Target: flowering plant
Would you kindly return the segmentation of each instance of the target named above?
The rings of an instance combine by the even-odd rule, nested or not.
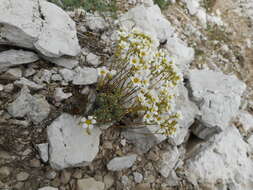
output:
[[[159,49],[159,42],[151,37],[151,36],[135,29],[134,29],[128,33],[122,30],[119,33],[119,38],[116,45],[115,54],[112,63],[107,67],[98,68],[99,80],[97,86],[97,91],[98,95],[94,107],[93,115],[99,123],[108,122],[117,122],[121,121],[126,117],[139,118],[142,124],[151,125],[158,125],[157,133],[169,135],[175,132],[178,118],[180,118],[182,114],[173,112],[173,99],[174,95],[172,93],[173,89],[182,78],[177,70],[176,66],[168,56],[168,52],[164,49]]]

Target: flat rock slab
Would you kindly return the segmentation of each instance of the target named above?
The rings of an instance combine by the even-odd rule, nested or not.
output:
[[[0,19],[1,33],[0,42],[1,44],[12,45],[33,49],[39,52],[46,57],[59,57],[64,55],[71,56],[77,56],[80,52],[80,48],[77,37],[76,31],[76,27],[74,21],[69,17],[67,13],[60,8],[54,4],[43,0],[36,0],[38,1],[30,0],[7,0],[0,0],[0,13],[1,11]]]
[[[200,138],[204,139],[208,138],[214,134],[221,132],[224,128],[228,127],[229,123],[233,117],[237,115],[241,101],[241,97],[243,93],[246,88],[246,86],[242,81],[238,80],[235,76],[231,75],[224,75],[223,73],[209,70],[191,70],[188,77],[189,81],[190,89],[193,101],[197,103],[201,113],[201,115],[198,119],[199,123],[192,131]]]
[[[91,163],[97,154],[99,150],[99,140],[101,132],[99,128],[92,129],[91,134],[87,134],[86,130],[82,128],[79,123],[80,119],[68,114],[63,113],[63,114],[53,121],[53,122],[47,129],[48,138],[49,142],[49,161],[52,168],[59,170],[66,168],[73,167],[83,166]]]
[[[108,170],[113,171],[118,171],[132,167],[132,166],[136,160],[137,159],[137,155],[135,154],[131,154],[133,155],[129,155],[120,157],[116,157],[111,160],[107,165]]]
[[[6,51],[0,52],[0,70],[4,68],[16,66],[18,65],[31,63],[36,61],[39,60],[39,57],[34,53],[30,51],[16,50],[8,50]],[[0,36],[0,40],[1,42],[1,38]],[[1,0],[0,2],[1,4]]]

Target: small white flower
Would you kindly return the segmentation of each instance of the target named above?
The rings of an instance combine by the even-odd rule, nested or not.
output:
[[[107,75],[109,72],[106,67],[102,67],[97,69],[98,71],[98,75],[103,77]]]
[[[133,76],[135,77],[130,77],[131,80],[134,86],[141,86],[141,79],[137,76]]]
[[[87,129],[87,128],[91,129],[95,126],[93,125],[96,124],[96,121],[94,117],[92,116],[88,116],[88,119],[84,118],[86,117],[81,118],[81,120],[82,128]]]
[[[144,116],[143,118],[145,122],[150,123],[154,120],[153,114],[151,112],[147,112]]]
[[[134,56],[130,58],[130,64],[133,65],[137,65],[139,62],[139,58],[135,56]]]

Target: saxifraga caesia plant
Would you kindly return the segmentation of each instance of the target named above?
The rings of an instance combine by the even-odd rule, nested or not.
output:
[[[83,127],[89,130],[96,122],[99,123],[118,122],[123,120],[128,117],[140,119],[142,125],[158,125],[156,133],[167,135],[173,134],[176,130],[178,120],[182,115],[178,112],[173,112],[174,98],[173,89],[182,78],[175,65],[169,57],[168,52],[164,49],[159,49],[159,42],[149,35],[139,31],[136,29],[131,30],[133,31],[128,32],[121,30],[118,33],[118,37],[113,62],[107,67],[98,68],[99,78],[97,86],[97,97],[95,102],[94,109],[88,119],[83,118]]]

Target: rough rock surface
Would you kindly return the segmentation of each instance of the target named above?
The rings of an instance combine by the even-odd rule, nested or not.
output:
[[[98,79],[98,74],[96,69],[92,68],[85,67],[83,68],[79,67],[75,69],[76,73],[74,76],[72,84],[73,83],[75,85],[88,85],[96,83]]]
[[[34,82],[27,79],[23,77],[13,83],[16,84],[14,85],[21,87],[26,86],[32,89],[36,90],[43,89],[44,85],[37,84]]]
[[[151,148],[156,145],[165,140],[167,137],[163,135],[159,134],[155,134],[153,133],[157,130],[157,126],[149,125],[148,126],[144,126],[130,127],[126,129],[122,132],[122,135],[127,141],[135,146],[137,152],[139,153],[143,153],[147,152]]]
[[[162,158],[159,164],[159,171],[163,177],[167,178],[172,170],[175,166],[178,161],[179,157],[179,155],[180,155],[178,150],[177,147],[170,147],[169,150],[163,153],[162,154]]]
[[[18,65],[31,63],[36,61],[40,58],[34,53],[29,51],[17,50],[10,50],[6,51],[0,52],[0,70],[4,68],[16,66]],[[1,42],[1,36],[0,38],[0,44]],[[1,23],[1,18],[0,21]],[[1,1],[0,3],[1,5]],[[1,7],[0,9],[1,11]]]
[[[121,157],[116,157],[111,160],[107,165],[108,170],[114,171],[118,171],[132,167],[132,166],[136,160],[137,159],[137,155],[135,154],[131,155],[129,155]]]
[[[93,129],[90,135],[79,125],[80,120],[68,114],[63,113],[60,117],[53,121],[53,122],[47,129],[49,144],[50,165],[55,169],[62,169],[70,167],[74,167],[83,166],[89,164],[95,157],[99,150],[99,139],[101,132],[97,127]]]
[[[43,0],[34,1],[32,0],[26,0],[22,1],[16,0],[4,1],[6,0],[0,0],[0,11],[1,13],[0,17],[1,31],[0,43],[2,44],[13,45],[26,48],[35,49],[39,52],[44,56],[49,57],[59,57],[64,55],[71,56],[75,56],[79,54],[80,50],[78,42],[76,33],[75,24],[67,14],[60,8],[53,4]]]
[[[243,140],[240,134],[236,128],[231,127],[221,133],[215,136],[210,139],[210,141],[195,147],[195,151],[192,152],[189,159],[186,161],[185,166],[187,178],[190,182],[191,181],[196,187],[198,183],[200,188],[219,189],[220,187],[239,190],[247,190],[252,189],[253,180],[253,166],[252,161],[247,155],[248,149],[248,145]]]
[[[20,92],[16,100],[9,104],[8,109],[9,114],[15,118],[19,118],[27,116],[29,119],[35,123],[39,123],[45,119],[49,114],[50,110],[50,106],[43,96],[37,95],[32,96],[30,93],[29,89],[27,87],[23,87]]]
[[[222,73],[209,70],[191,70],[189,73],[189,82],[192,98],[198,105],[201,112],[201,116],[199,118],[199,124],[192,131],[199,137],[205,139],[216,133],[218,133],[228,126],[231,119],[237,115],[241,101],[241,97],[246,87],[244,83],[239,80],[234,76],[225,75]]]

